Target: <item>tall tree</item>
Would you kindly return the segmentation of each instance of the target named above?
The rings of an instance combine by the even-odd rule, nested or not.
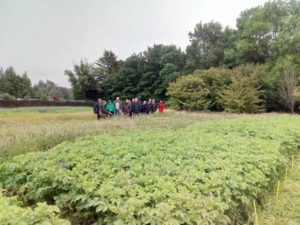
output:
[[[271,61],[275,63],[277,58],[287,53],[297,52],[297,47],[299,50],[299,30],[300,26],[298,21],[300,21],[300,2],[295,0],[287,1],[276,0],[274,1],[270,1],[261,6],[249,9],[242,12],[237,20],[238,38],[235,44],[236,56],[238,63],[263,63]]]
[[[110,96],[109,95],[109,91],[111,84],[110,82],[118,71],[119,71],[121,63],[123,62],[119,61],[118,62],[117,56],[111,51],[109,51],[105,50],[103,54],[100,58],[95,61],[94,73],[95,73],[99,96],[106,97]]]
[[[5,70],[4,74],[2,71],[0,78],[0,93],[6,93],[12,96],[17,97],[23,98],[28,96],[30,95],[31,87],[31,82],[26,73],[26,72],[21,76],[17,75],[13,67],[9,67]]]
[[[230,42],[234,31],[227,28],[226,32],[224,31],[222,26],[220,23],[212,21],[212,22],[202,24],[202,22],[198,23],[194,29],[194,31],[189,33],[189,36],[191,44],[187,47],[186,52],[187,53],[186,70],[187,72],[191,72],[196,69],[207,69],[211,67],[216,67],[224,64],[224,49],[232,44]]]
[[[114,98],[118,96],[125,98],[132,98],[136,97],[140,90],[139,81],[141,77],[144,72],[145,60],[142,54],[133,54],[133,55],[129,57],[123,62],[122,66],[119,71],[119,72],[110,77],[107,84],[108,88],[108,97],[110,97]],[[142,96],[137,96],[140,97]]]
[[[143,98],[155,97],[161,99],[165,98],[165,94],[167,86],[166,83],[169,81],[175,80],[181,73],[183,69],[185,61],[185,57],[180,48],[173,45],[154,45],[153,47],[149,47],[143,54],[145,61],[145,67],[144,72],[140,79],[139,84],[139,95]]]
[[[65,70],[65,75],[67,75],[72,86],[73,93],[75,99],[90,99],[94,100],[98,98],[99,96],[99,89],[97,80],[97,76],[95,75],[94,68],[92,64],[90,64],[86,61],[81,60],[79,64],[80,65],[75,64],[73,70],[74,71],[69,70]]]

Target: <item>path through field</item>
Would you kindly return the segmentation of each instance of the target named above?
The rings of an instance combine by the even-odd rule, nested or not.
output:
[[[300,155],[299,155],[295,160],[293,170],[289,174],[286,185],[282,189],[279,193],[280,193],[278,199],[275,198],[268,203],[260,216],[259,224],[266,225],[300,225]]]

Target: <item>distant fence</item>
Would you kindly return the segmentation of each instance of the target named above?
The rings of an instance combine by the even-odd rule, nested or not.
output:
[[[93,106],[93,102],[91,101],[77,101],[73,100],[63,101],[56,101],[36,100],[0,100],[0,108],[5,108],[24,107],[29,107],[48,106]]]

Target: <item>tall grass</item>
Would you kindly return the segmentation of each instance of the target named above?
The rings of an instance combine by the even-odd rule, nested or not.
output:
[[[0,110],[0,160],[6,160],[18,154],[35,151],[42,151],[47,150],[60,143],[67,140],[72,141],[79,137],[87,135],[96,135],[105,132],[113,133],[121,129],[126,130],[138,129],[143,130],[155,127],[160,127],[178,128],[186,126],[196,121],[202,120],[228,118],[234,118],[238,115],[214,113],[192,113],[168,111],[162,114],[156,113],[149,116],[140,116],[133,118],[121,117],[97,121],[90,108],[86,107],[51,107],[47,108],[43,107],[37,107],[35,108],[24,108],[5,110]]]

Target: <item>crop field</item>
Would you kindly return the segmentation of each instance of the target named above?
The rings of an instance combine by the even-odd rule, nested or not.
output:
[[[27,152],[47,150],[66,140],[73,140],[84,135],[94,135],[102,133],[113,133],[122,130],[129,130],[136,129],[143,130],[150,129],[154,127],[162,127],[180,128],[192,123],[196,120],[203,120],[227,118],[234,118],[238,116],[228,114],[190,113],[180,113],[168,112],[161,115],[156,114],[146,119],[143,117],[136,118],[133,120],[126,118],[114,118],[110,120],[106,120],[96,121],[91,108],[85,107],[37,107],[35,108],[5,109],[0,110],[0,161],[18,154]]]
[[[258,210],[266,204],[266,213],[262,212],[259,217],[268,224],[283,224],[273,222],[271,193],[276,192],[276,185],[284,176],[284,171],[290,163],[291,157],[297,155],[300,138],[300,118],[296,116],[274,114],[250,115],[169,112],[131,119],[123,117],[97,121],[89,108],[37,108],[24,110],[0,110],[1,157],[0,177],[0,224],[79,224],[85,225],[92,224],[217,224],[258,224],[254,204]],[[293,215],[293,223],[280,219],[287,224],[297,224],[297,215]],[[285,192],[294,187],[292,181],[288,181]],[[277,206],[277,215],[282,212]]]

